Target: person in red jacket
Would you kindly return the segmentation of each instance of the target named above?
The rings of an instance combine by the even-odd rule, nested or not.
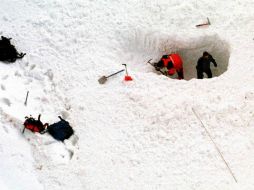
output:
[[[159,70],[163,68],[167,68],[167,72],[166,74],[171,76],[175,74],[176,72],[178,75],[178,79],[184,79],[183,68],[183,62],[181,58],[178,54],[171,54],[167,55],[163,55],[159,62],[154,65],[156,70]]]

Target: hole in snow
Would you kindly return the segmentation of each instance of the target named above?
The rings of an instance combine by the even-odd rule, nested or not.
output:
[[[213,77],[219,76],[224,73],[227,69],[230,55],[230,48],[228,43],[220,38],[218,35],[195,37],[178,36],[176,37],[165,35],[155,32],[149,34],[145,34],[140,32],[134,32],[128,41],[128,45],[124,44],[124,50],[126,59],[127,63],[130,68],[130,70],[142,72],[155,72],[154,68],[147,64],[143,64],[150,59],[152,59],[151,63],[152,62],[158,62],[163,55],[168,54],[175,52],[179,54],[183,60],[184,74],[185,80],[189,80],[193,78],[197,78],[196,66],[198,60],[202,55],[204,51],[208,51],[213,57],[216,61],[218,65],[216,69],[211,62],[211,68]],[[204,78],[208,77],[204,72]]]

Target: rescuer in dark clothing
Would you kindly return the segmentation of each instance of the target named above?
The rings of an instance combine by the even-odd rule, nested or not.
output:
[[[212,73],[210,67],[210,62],[212,62],[216,68],[217,66],[217,64],[213,57],[207,52],[205,52],[207,51],[203,52],[203,56],[199,58],[198,62],[197,63],[196,70],[197,68],[197,78],[199,79],[203,79],[203,73],[206,73],[208,78],[212,78]]]

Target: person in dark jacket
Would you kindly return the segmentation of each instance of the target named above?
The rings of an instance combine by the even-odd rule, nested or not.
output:
[[[198,62],[197,63],[196,70],[197,68],[197,78],[199,79],[203,79],[203,73],[206,73],[208,78],[212,78],[212,73],[210,67],[210,63],[212,62],[216,68],[217,66],[217,64],[214,58],[209,53],[205,51],[204,53],[203,51],[203,56],[199,58]]]

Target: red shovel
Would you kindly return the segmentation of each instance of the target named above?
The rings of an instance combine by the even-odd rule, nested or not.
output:
[[[124,79],[126,81],[132,81],[133,80],[131,76],[128,75],[127,69],[127,65],[125,64],[121,64],[125,66],[126,74],[126,75]]]

